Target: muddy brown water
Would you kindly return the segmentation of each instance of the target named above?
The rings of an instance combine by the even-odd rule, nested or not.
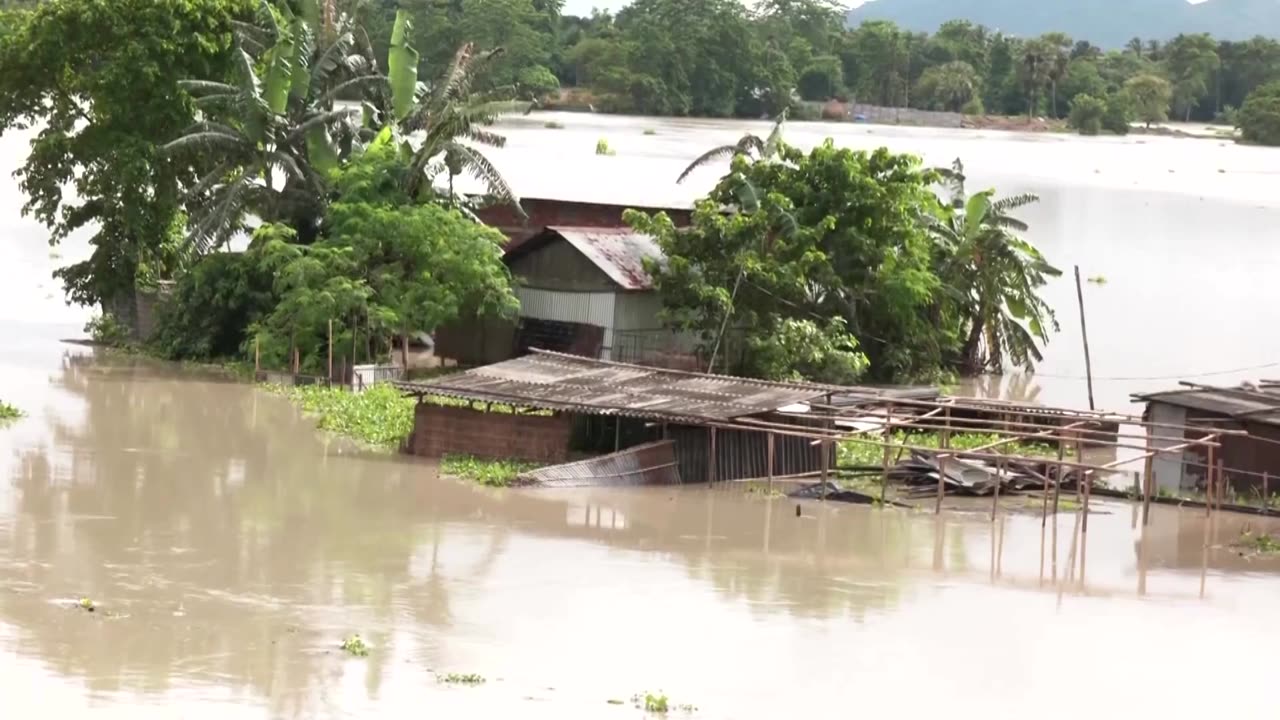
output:
[[[1279,563],[1206,546],[1203,511],[1156,507],[1145,542],[1127,503],[1101,503],[1083,542],[1071,543],[1079,514],[1062,513],[1043,533],[1038,513],[1004,515],[993,525],[983,503],[945,516],[806,502],[767,500],[724,489],[500,491],[439,478],[432,463],[364,451],[318,432],[287,403],[252,388],[154,363],[95,357],[92,351],[56,342],[66,328],[28,328],[0,359],[0,391],[31,414],[0,432],[0,717],[209,718],[411,717],[638,718],[639,710],[607,701],[658,690],[707,718],[829,717],[857,710],[901,717],[935,710],[962,717],[1079,717],[1082,712],[1138,710],[1151,717],[1199,717],[1202,712],[1257,718],[1268,707]],[[1230,543],[1244,527],[1280,530],[1273,521],[1223,517],[1208,544]],[[359,633],[373,648],[366,659],[346,657],[337,646],[349,633]],[[450,672],[482,674],[488,681],[479,687],[452,687],[436,677]],[[71,607],[82,596],[98,603],[94,614]]]
[[[943,516],[845,506],[769,501],[726,490],[495,491],[440,479],[431,463],[367,452],[318,433],[285,402],[242,386],[156,364],[101,359],[57,339],[77,335],[87,313],[65,305],[51,269],[88,256],[85,231],[51,252],[44,229],[20,214],[22,195],[11,182],[0,197],[0,396],[30,414],[0,431],[0,717],[278,718],[415,716],[573,718],[637,717],[635,708],[606,701],[659,690],[708,718],[826,717],[864,712],[899,718],[933,710],[961,717],[1079,718],[1084,714],[1253,718],[1269,710],[1279,561],[1243,558],[1225,547],[1246,526],[1280,532],[1273,521],[1224,517],[1207,535],[1203,511],[1156,507],[1145,542],[1126,503],[1104,502],[1072,552],[1077,513],[1064,513],[1043,529],[1036,512],[1012,514],[992,525],[981,502]],[[1052,262],[1109,280],[1086,288],[1098,406],[1129,410],[1128,394],[1192,376],[1218,383],[1271,374],[1280,358],[1280,335],[1258,331],[1279,323],[1277,150],[1163,138],[1096,138],[791,123],[786,138],[806,147],[831,134],[840,145],[917,152],[934,165],[964,157],[976,188],[1037,192],[1044,200],[1023,213]],[[697,152],[768,124],[556,115],[566,130],[547,130],[537,115],[507,122],[509,145],[491,156],[522,194],[636,204],[688,203],[715,181],[711,170],[678,187],[673,177]],[[1077,406],[1085,404],[1073,286],[1064,279],[1047,289],[1062,324],[1037,375],[980,380],[967,391]],[[26,154],[24,135],[0,138],[0,171],[11,172]],[[373,646],[368,659],[347,658],[336,645],[353,632]],[[489,682],[471,689],[441,684],[435,673],[483,674]],[[618,151],[613,158],[592,153],[601,136]],[[85,595],[99,604],[92,614],[70,607]]]

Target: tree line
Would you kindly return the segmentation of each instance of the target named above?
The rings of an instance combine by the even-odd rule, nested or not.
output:
[[[430,332],[467,312],[513,313],[517,306],[501,251],[503,236],[475,219],[479,202],[520,203],[484,151],[505,141],[492,125],[502,114],[530,109],[529,65],[512,62],[506,46],[482,47],[460,35],[439,35],[435,43],[459,42],[447,52],[423,40],[450,27],[423,27],[411,7],[398,10],[387,24],[360,19],[371,4],[316,0],[52,0],[16,17],[0,41],[0,132],[32,128],[31,152],[17,174],[31,214],[49,227],[54,245],[80,229],[92,229],[90,258],[57,270],[72,301],[112,308],[165,280],[174,283],[149,344],[156,353],[179,360],[258,356],[265,365],[320,373],[332,344],[349,363],[386,355],[392,338]],[[670,326],[698,333],[715,356],[727,329],[748,329],[731,370],[766,377],[915,379],[1033,365],[1054,327],[1053,313],[1037,295],[1055,269],[1018,234],[1026,227],[1010,213],[1034,197],[997,198],[991,190],[967,194],[962,167],[930,169],[911,156],[820,147],[807,154],[784,144],[781,120],[768,140],[752,136],[699,157],[690,172],[713,157],[734,156],[731,170],[696,210],[694,228],[678,232],[662,217],[630,219],[662,245],[670,264],[653,268]],[[488,184],[483,199],[455,193],[453,179],[466,172]],[[713,76],[693,74],[690,87],[724,89]],[[525,36],[504,24],[504,36],[520,53]],[[245,252],[225,252],[233,238],[249,237]],[[448,12],[455,6],[418,6],[419,11]],[[489,10],[519,3],[497,0]]]
[[[1168,118],[1233,124],[1253,91],[1280,81],[1280,41],[1261,36],[1245,41],[1217,40],[1203,33],[1164,39],[1132,39],[1122,48],[1105,50],[1088,40],[1054,32],[1023,39],[962,20],[945,23],[934,33],[911,32],[885,20],[846,27],[842,8],[829,0],[763,0],[745,4],[736,0],[637,0],[616,13],[597,12],[588,17],[562,16],[560,0],[404,0],[401,4],[428,34],[424,66],[439,66],[462,38],[507,50],[493,80],[517,86],[530,97],[546,98],[563,88],[583,89],[595,109],[637,114],[772,117],[798,100],[820,102],[833,99],[885,106],[1068,119],[1078,97],[1085,96],[1078,118],[1088,131],[1104,124],[1119,132],[1127,121],[1157,122]],[[389,26],[396,0],[372,0],[359,10],[371,26]],[[1264,141],[1272,136],[1265,131],[1253,140]]]

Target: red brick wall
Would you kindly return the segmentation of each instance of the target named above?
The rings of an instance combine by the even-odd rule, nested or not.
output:
[[[518,459],[551,463],[567,461],[572,418],[568,415],[537,416],[482,412],[463,407],[444,407],[420,402],[416,407],[414,428],[410,437],[409,453],[436,458],[446,454],[463,454],[496,459]]]
[[[692,211],[685,209],[648,208],[624,205],[614,205],[529,198],[522,201],[522,206],[530,218],[526,223],[522,223],[509,206],[495,205],[478,211],[477,215],[484,223],[499,229],[512,238],[540,230],[546,226],[625,227],[622,217],[625,210],[632,208],[647,212],[666,212],[677,226],[689,225]]]

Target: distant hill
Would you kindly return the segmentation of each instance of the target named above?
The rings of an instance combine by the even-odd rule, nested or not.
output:
[[[1077,39],[1085,39],[1105,48],[1119,48],[1132,37],[1166,40],[1180,33],[1207,32],[1220,39],[1243,40],[1258,34],[1280,38],[1280,0],[1209,0],[1195,6],[1183,0],[873,0],[848,12],[848,19],[853,26],[870,19],[891,20],[914,31],[932,31],[948,20],[965,19],[1017,36],[1033,36],[1052,31],[1062,31]]]

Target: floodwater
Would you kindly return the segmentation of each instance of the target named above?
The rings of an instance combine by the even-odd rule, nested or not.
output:
[[[1262,658],[1280,639],[1273,615],[1280,561],[1244,559],[1226,547],[1244,528],[1280,530],[1274,522],[1221,517],[1206,545],[1203,511],[1156,507],[1145,542],[1129,504],[1096,504],[1085,541],[1072,541],[1080,515],[1065,512],[1043,532],[1037,506],[989,521],[986,504],[943,515],[815,503],[765,499],[729,489],[499,491],[440,479],[431,463],[365,452],[316,432],[288,403],[262,392],[152,363],[94,357],[90,350],[59,344],[53,329],[30,334],[0,360],[4,393],[31,413],[0,436],[0,716],[137,718],[490,717],[567,718],[640,717],[639,710],[607,702],[658,689],[700,718],[828,717],[854,710],[900,717],[936,710],[962,717],[1073,717],[1094,708],[1141,709],[1151,717],[1192,717],[1205,712],[1260,718],[1272,672]],[[357,632],[372,646],[368,658],[348,658],[337,645]],[[487,683],[460,688],[438,680],[447,673],[482,674]],[[81,596],[96,601],[93,614],[74,606]]]
[[[1145,534],[1127,503],[1096,504],[1085,540],[1075,539],[1079,513],[1065,513],[1043,528],[1035,507],[990,521],[984,507],[942,515],[835,505],[756,497],[725,489],[498,491],[442,480],[429,462],[367,452],[317,432],[284,401],[243,386],[149,362],[104,358],[58,339],[77,335],[85,313],[65,306],[49,270],[88,255],[83,234],[51,256],[43,229],[19,216],[21,195],[12,183],[0,191],[0,396],[30,415],[0,430],[0,717],[207,718],[485,717],[572,718],[639,717],[635,707],[607,702],[659,690],[700,718],[828,717],[857,711],[901,718],[932,711],[960,717],[1080,718],[1081,714],[1258,718],[1271,708],[1269,654],[1280,638],[1273,614],[1280,560],[1242,557],[1228,546],[1246,529],[1280,532],[1276,521],[1228,516],[1206,525],[1203,510],[1156,507]],[[1280,359],[1280,286],[1276,285],[1277,152],[1201,140],[1075,138],[792,123],[787,138],[804,146],[834,133],[842,144],[911,150],[940,165],[962,155],[977,186],[1040,193],[1045,200],[1024,215],[1053,261],[1109,280],[1086,288],[1095,372],[1103,378],[1096,389],[1100,406],[1125,409],[1128,393],[1199,373],[1214,381],[1259,376]],[[549,130],[536,115],[511,121],[509,147],[493,154],[521,193],[635,203],[688,202],[715,179],[711,171],[680,187],[670,181],[690,156],[766,124],[557,116],[569,129]],[[1049,347],[1041,374],[981,389],[1079,406],[1084,400],[1072,285],[1050,288],[1064,330]],[[22,137],[0,139],[0,169],[13,169],[22,158]],[[356,632],[372,646],[368,658],[348,658],[337,645]],[[438,680],[450,673],[483,675],[484,685],[461,688]],[[607,137],[617,157],[592,154],[598,137]],[[73,607],[81,596],[95,600],[96,613]]]

